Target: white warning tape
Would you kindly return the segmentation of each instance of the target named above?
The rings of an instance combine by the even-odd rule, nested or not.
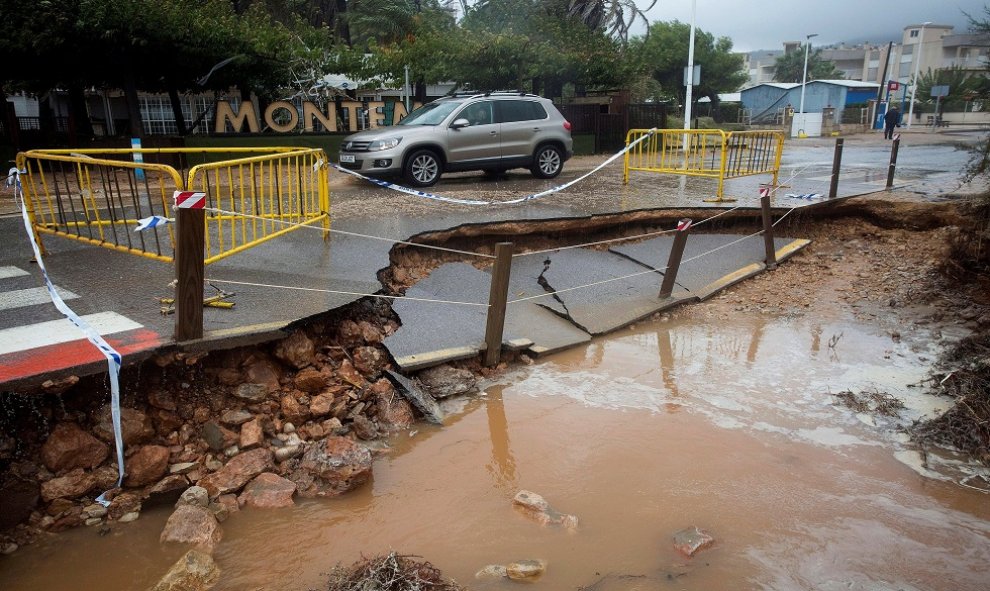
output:
[[[34,234],[27,211],[22,198],[21,203],[21,211],[25,229],[35,255],[35,259],[43,275],[48,292],[55,307],[74,325],[80,330],[83,334],[107,358],[111,389],[111,414],[118,466],[118,476],[117,487],[121,487],[124,476],[124,459],[122,438],[120,404],[119,372],[121,365],[121,356],[97,331],[65,304],[50,279]],[[15,175],[15,192],[20,194],[22,190],[19,173]],[[107,493],[105,492],[95,499],[105,507],[111,503],[105,498]]]
[[[587,173],[564,184],[556,186],[541,192],[506,201],[489,201],[461,199],[439,195],[433,193],[416,190],[381,179],[376,179],[345,168],[336,163],[332,165],[336,170],[367,181],[381,187],[416,196],[439,201],[464,205],[512,205],[540,198],[566,189],[594,174],[613,162],[641,142],[655,134],[656,128],[651,128],[649,132],[631,143]]]

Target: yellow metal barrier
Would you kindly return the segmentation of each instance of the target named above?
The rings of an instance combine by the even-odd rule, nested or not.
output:
[[[624,159],[623,182],[628,184],[630,171],[640,171],[701,177],[716,179],[718,184],[715,201],[732,201],[723,197],[725,179],[762,174],[773,174],[772,184],[777,185],[785,135],[778,131],[763,131],[727,132],[720,130],[656,130],[632,129],[627,133],[626,146],[645,136],[648,136],[626,152]]]
[[[300,224],[322,223],[326,239],[330,221],[327,158],[321,149],[291,147],[251,148],[60,150],[35,150],[17,154],[27,212],[39,242],[42,234],[56,235],[166,262],[174,261],[174,236],[170,225],[162,231],[133,232],[138,220],[155,215],[170,218],[174,190],[194,190],[207,192],[207,206],[225,213],[207,212],[207,264],[300,227],[281,222]],[[206,161],[233,155],[242,157],[197,165],[188,171],[188,184],[178,170],[185,170],[191,161]],[[171,162],[133,162],[135,153]]]

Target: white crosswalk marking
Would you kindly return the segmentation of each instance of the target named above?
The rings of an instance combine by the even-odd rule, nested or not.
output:
[[[85,338],[81,331],[77,328],[67,319],[63,319],[0,330],[0,355],[51,345],[73,341]],[[80,316],[102,335],[107,335],[142,328],[142,325],[114,312],[103,312]]]
[[[13,266],[0,266],[0,279],[4,279],[9,278],[29,275],[29,273],[17,267]]]
[[[42,287],[37,287],[4,292],[0,292],[0,311],[35,305],[51,303],[51,298],[46,288]],[[57,292],[61,296],[63,300],[68,300],[78,298],[79,296],[67,290],[56,287]]]

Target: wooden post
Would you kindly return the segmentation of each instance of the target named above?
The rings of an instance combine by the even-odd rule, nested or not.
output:
[[[844,139],[842,138],[837,138],[835,144],[833,162],[831,181],[828,197],[830,199],[835,198],[837,195]]]
[[[205,214],[203,209],[175,208],[177,235],[175,258],[175,270],[177,282],[175,299],[176,317],[174,339],[179,342],[202,338],[203,334],[203,297],[204,263]]]
[[[496,243],[495,260],[491,281],[485,340],[487,348],[485,354],[484,363],[485,367],[493,367],[499,363],[503,334],[508,290],[513,250],[513,243],[509,242]]]
[[[687,238],[692,219],[683,219],[679,221],[669,256],[668,263],[664,273],[664,277],[658,298],[668,298],[672,293],[678,271],[685,247]]]
[[[886,185],[886,188],[889,189],[893,187],[896,164],[899,148],[900,137],[898,133],[892,141],[892,145]]]
[[[765,195],[761,197],[761,205],[766,258],[765,263],[768,269],[772,269],[776,267],[776,262],[772,218],[770,208],[770,195]]]

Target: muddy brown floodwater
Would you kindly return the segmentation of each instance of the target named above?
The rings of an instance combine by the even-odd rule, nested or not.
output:
[[[938,474],[920,475],[913,450],[896,429],[940,404],[914,389],[936,352],[930,335],[919,333],[896,341],[873,325],[850,320],[821,323],[801,317],[757,315],[704,324],[676,315],[642,324],[505,374],[482,395],[458,402],[443,429],[421,426],[392,440],[393,451],[376,462],[373,483],[340,498],[300,501],[289,510],[244,510],[224,522],[224,538],[214,554],[223,572],[217,590],[317,590],[331,566],[391,550],[422,556],[471,589],[508,589],[516,584],[501,580],[475,581],[474,573],[487,564],[532,558],[549,561],[538,588],[570,591],[606,579],[595,589],[793,589],[986,590],[990,580],[990,504],[986,495],[960,486]],[[161,548],[157,541],[168,511],[147,509],[136,523],[115,525],[107,536],[87,527],[64,533],[0,559],[0,588],[7,590],[138,589],[148,588],[182,552],[179,548]],[[886,391],[906,401],[900,418],[880,419],[839,406],[833,394],[845,389]],[[577,531],[541,526],[514,508],[510,500],[520,488],[540,493],[558,510],[581,518]],[[673,551],[671,534],[693,524],[710,531],[718,541],[714,547],[686,560]],[[945,464],[960,472],[977,469],[946,458]]]

